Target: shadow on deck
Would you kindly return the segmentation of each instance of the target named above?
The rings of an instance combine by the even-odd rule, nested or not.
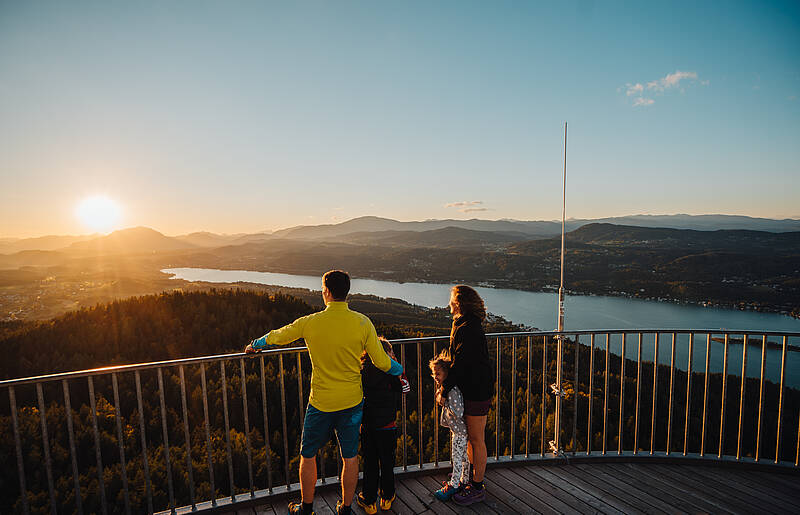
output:
[[[721,467],[711,464],[617,463],[586,463],[492,467],[486,473],[487,502],[467,507],[438,501],[431,494],[446,478],[446,470],[413,477],[405,476],[397,480],[397,498],[390,513],[406,514],[503,513],[537,513],[546,514],[569,513],[593,514],[648,513],[800,513],[800,476],[793,471],[784,473],[736,467]],[[334,514],[339,495],[338,486],[330,485],[317,490],[315,509],[317,514]],[[286,513],[287,498],[280,498],[255,507],[226,512],[230,515],[281,515]],[[354,503],[353,512],[362,515],[363,511]]]

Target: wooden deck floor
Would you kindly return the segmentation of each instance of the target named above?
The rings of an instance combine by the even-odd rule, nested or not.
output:
[[[436,500],[431,494],[445,478],[444,473],[397,480],[397,498],[390,513],[407,514],[447,514],[540,513],[545,514],[568,513],[595,514],[648,513],[800,513],[800,474],[789,475],[769,472],[698,465],[642,463],[594,463],[544,466],[536,465],[489,469],[486,474],[487,502],[468,507],[460,507],[451,502],[445,503]],[[331,489],[318,492],[314,508],[317,514],[334,514],[339,493]],[[239,510],[236,515],[281,515],[286,513],[286,499],[252,509]],[[363,514],[363,510],[353,503],[354,513]]]

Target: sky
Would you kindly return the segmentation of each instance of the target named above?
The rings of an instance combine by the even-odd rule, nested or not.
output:
[[[621,2],[427,1],[423,2],[307,1],[32,2],[0,0],[0,237],[90,233],[106,221],[106,230],[143,225],[172,235],[204,230],[223,233],[256,232],[304,224],[335,223],[366,214],[408,220],[455,218],[549,220],[560,219],[564,123],[568,122],[567,217],[590,218],[635,214],[716,213],[775,218],[800,217],[800,2]],[[101,194],[120,215],[102,211],[87,222],[80,205]]]

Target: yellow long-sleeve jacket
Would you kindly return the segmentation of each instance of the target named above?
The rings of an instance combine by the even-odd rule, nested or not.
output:
[[[286,345],[303,337],[307,345],[312,365],[311,390],[308,402],[320,411],[329,412],[343,410],[359,404],[363,398],[361,375],[361,353],[366,350],[375,366],[385,372],[391,368],[391,361],[378,340],[374,326],[367,316],[349,309],[347,302],[333,301],[328,303],[325,310],[302,317],[283,327],[272,331],[254,342],[253,347],[260,348],[266,345]]]

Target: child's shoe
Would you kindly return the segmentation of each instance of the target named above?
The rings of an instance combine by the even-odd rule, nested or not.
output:
[[[396,494],[393,494],[391,498],[389,499],[384,499],[382,496],[380,499],[380,507],[382,511],[386,511],[390,510],[393,502],[396,498]]]
[[[443,487],[435,491],[433,494],[438,500],[443,501],[449,501],[456,494],[461,491],[461,487],[457,488],[453,487],[450,483],[445,483]]]
[[[290,515],[294,514],[301,515],[303,514],[303,505],[302,501],[298,502],[293,502],[288,504],[288,514]],[[311,511],[311,515],[315,515],[315,511]]]
[[[377,507],[375,502],[369,504],[364,497],[361,491],[357,496],[356,500],[358,505],[364,510],[367,515],[373,515],[377,513]],[[383,500],[381,500],[381,506],[383,506]]]
[[[453,500],[456,504],[464,506],[484,501],[486,497],[486,491],[485,486],[475,487],[474,483],[470,483],[453,495]]]
[[[352,514],[351,508],[352,507],[348,505],[346,506],[344,505],[342,500],[338,500],[336,506],[336,514],[339,515],[348,515]]]

